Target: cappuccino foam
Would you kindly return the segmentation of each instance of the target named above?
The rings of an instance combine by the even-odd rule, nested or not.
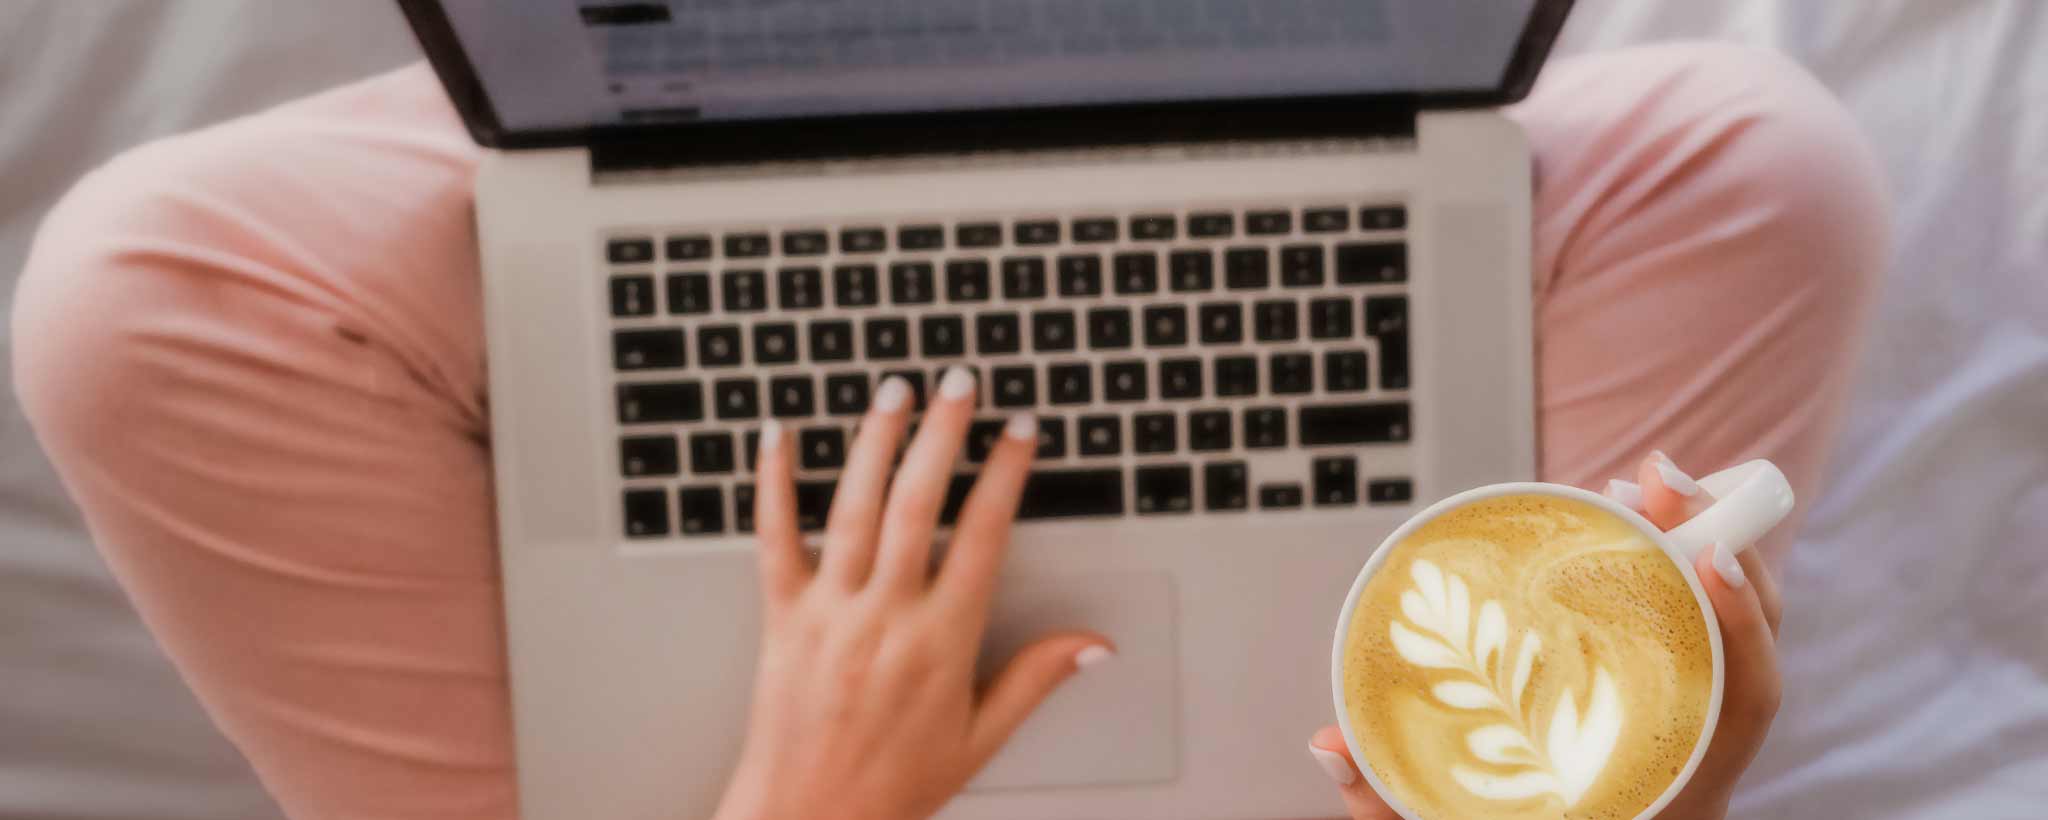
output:
[[[1443,513],[1400,541],[1362,591],[1345,641],[1345,706],[1368,767],[1404,803],[1423,818],[1555,818],[1631,820],[1651,805],[1680,774],[1701,738],[1712,694],[1714,668],[1709,625],[1684,575],[1655,544],[1628,522],[1588,503],[1543,494],[1484,499]]]

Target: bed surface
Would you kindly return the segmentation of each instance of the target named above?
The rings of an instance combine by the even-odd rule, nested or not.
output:
[[[1845,100],[1875,141],[1896,198],[1896,253],[1830,478],[1785,572],[1787,699],[1766,751],[1749,773],[1735,816],[1749,818],[2039,818],[2048,815],[2048,102],[2048,3],[2028,0],[1720,0],[1711,3],[1581,0],[1560,49],[1565,54],[1658,39],[1701,36],[1775,47],[1802,61]],[[215,732],[148,638],[95,554],[9,395],[0,400],[0,818],[273,818],[278,816],[233,749]],[[36,220],[72,178],[135,142],[228,117],[417,58],[393,3],[253,0],[17,0],[0,5],[0,307],[5,307]]]

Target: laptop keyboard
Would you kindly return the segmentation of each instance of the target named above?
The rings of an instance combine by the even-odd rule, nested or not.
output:
[[[1040,416],[1039,456],[1019,510],[1019,519],[1219,516],[1409,503],[1413,493],[1405,450],[1412,437],[1406,209],[1391,203],[1325,203],[1312,206],[1145,212],[1068,218],[961,219],[827,226],[607,234],[604,239],[625,538],[713,537],[751,532],[754,454],[762,419],[780,419],[797,447],[799,523],[821,529],[855,425],[882,377],[908,379],[918,408],[945,368],[965,365],[979,380],[978,409],[943,515],[950,522],[1008,415],[1029,409]]]

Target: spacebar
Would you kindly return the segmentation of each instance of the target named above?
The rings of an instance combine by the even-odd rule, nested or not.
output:
[[[1097,516],[1117,516],[1123,514],[1125,501],[1123,473],[1120,469],[1094,470],[1034,471],[1027,480],[1017,514],[1018,519],[1034,519]]]

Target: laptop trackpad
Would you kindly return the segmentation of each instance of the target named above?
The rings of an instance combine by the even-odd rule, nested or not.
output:
[[[988,680],[1018,649],[1048,631],[1065,628],[1088,628],[1110,636],[1119,649],[1116,658],[1073,676],[1052,694],[969,786],[970,791],[1013,788],[1170,782],[1177,774],[1178,694],[1174,587],[1169,574],[1153,572],[1077,574],[1008,576],[1002,580],[980,665],[981,679]]]

